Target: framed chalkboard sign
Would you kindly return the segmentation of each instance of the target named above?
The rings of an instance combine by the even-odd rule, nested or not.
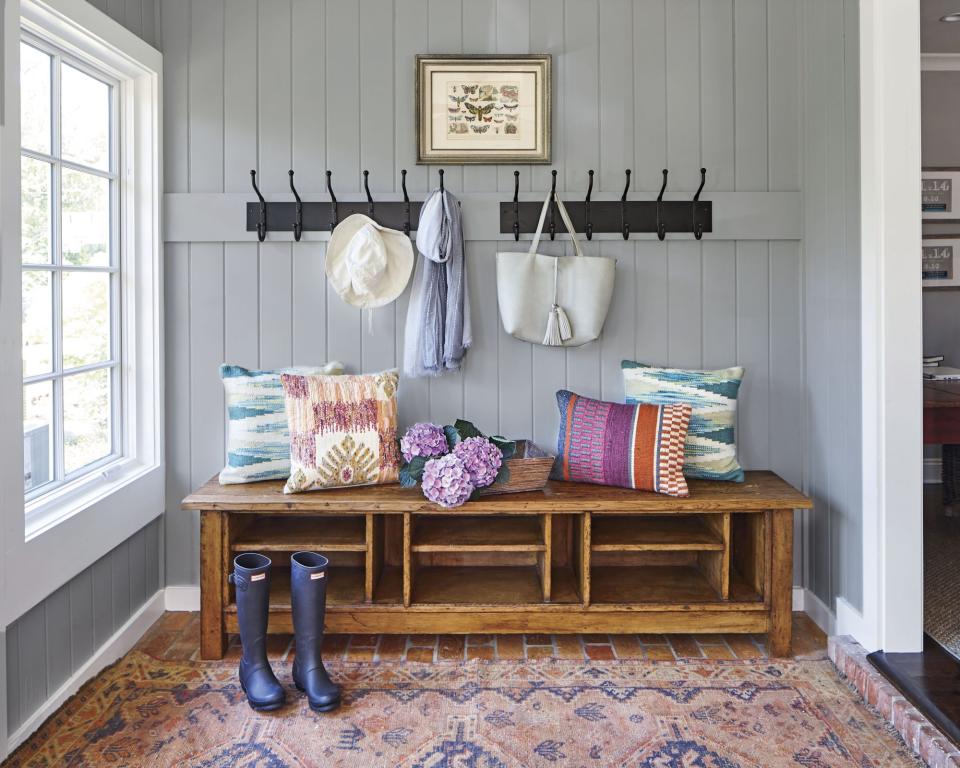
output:
[[[960,221],[960,169],[950,168],[927,168],[922,171],[921,192],[921,199],[922,219],[927,220]]]

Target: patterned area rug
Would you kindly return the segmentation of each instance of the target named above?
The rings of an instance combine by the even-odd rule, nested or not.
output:
[[[828,660],[732,662],[583,662],[343,663],[330,666],[335,677],[345,684],[345,705],[336,713],[316,716],[291,686],[288,706],[274,714],[255,714],[245,703],[231,662],[161,662],[136,651],[91,681],[12,756],[8,765],[89,768],[103,766],[189,766],[197,768],[294,768],[342,766],[432,768],[487,768],[567,766],[629,766],[637,768],[712,768],[802,766],[809,768],[918,766],[908,750],[839,678]],[[289,662],[274,665],[282,680],[289,681]]]

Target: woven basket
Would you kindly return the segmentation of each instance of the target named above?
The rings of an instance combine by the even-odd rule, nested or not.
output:
[[[509,469],[509,480],[505,483],[495,483],[480,490],[480,495],[491,495],[542,490],[548,479],[553,466],[555,457],[545,452],[532,442],[518,439],[516,452],[513,458],[507,460],[506,464]]]

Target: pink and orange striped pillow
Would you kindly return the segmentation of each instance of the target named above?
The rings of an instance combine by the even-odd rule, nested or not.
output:
[[[558,437],[558,458],[554,468],[554,479],[618,486],[682,497],[690,495],[683,473],[684,446],[691,413],[690,405],[617,404],[587,398],[565,390],[556,392],[561,421]]]

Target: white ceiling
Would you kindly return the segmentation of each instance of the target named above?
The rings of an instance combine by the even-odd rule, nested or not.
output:
[[[921,51],[929,53],[960,53],[960,22],[950,23],[940,22],[940,18],[949,13],[960,12],[960,0],[920,0],[921,6]]]

